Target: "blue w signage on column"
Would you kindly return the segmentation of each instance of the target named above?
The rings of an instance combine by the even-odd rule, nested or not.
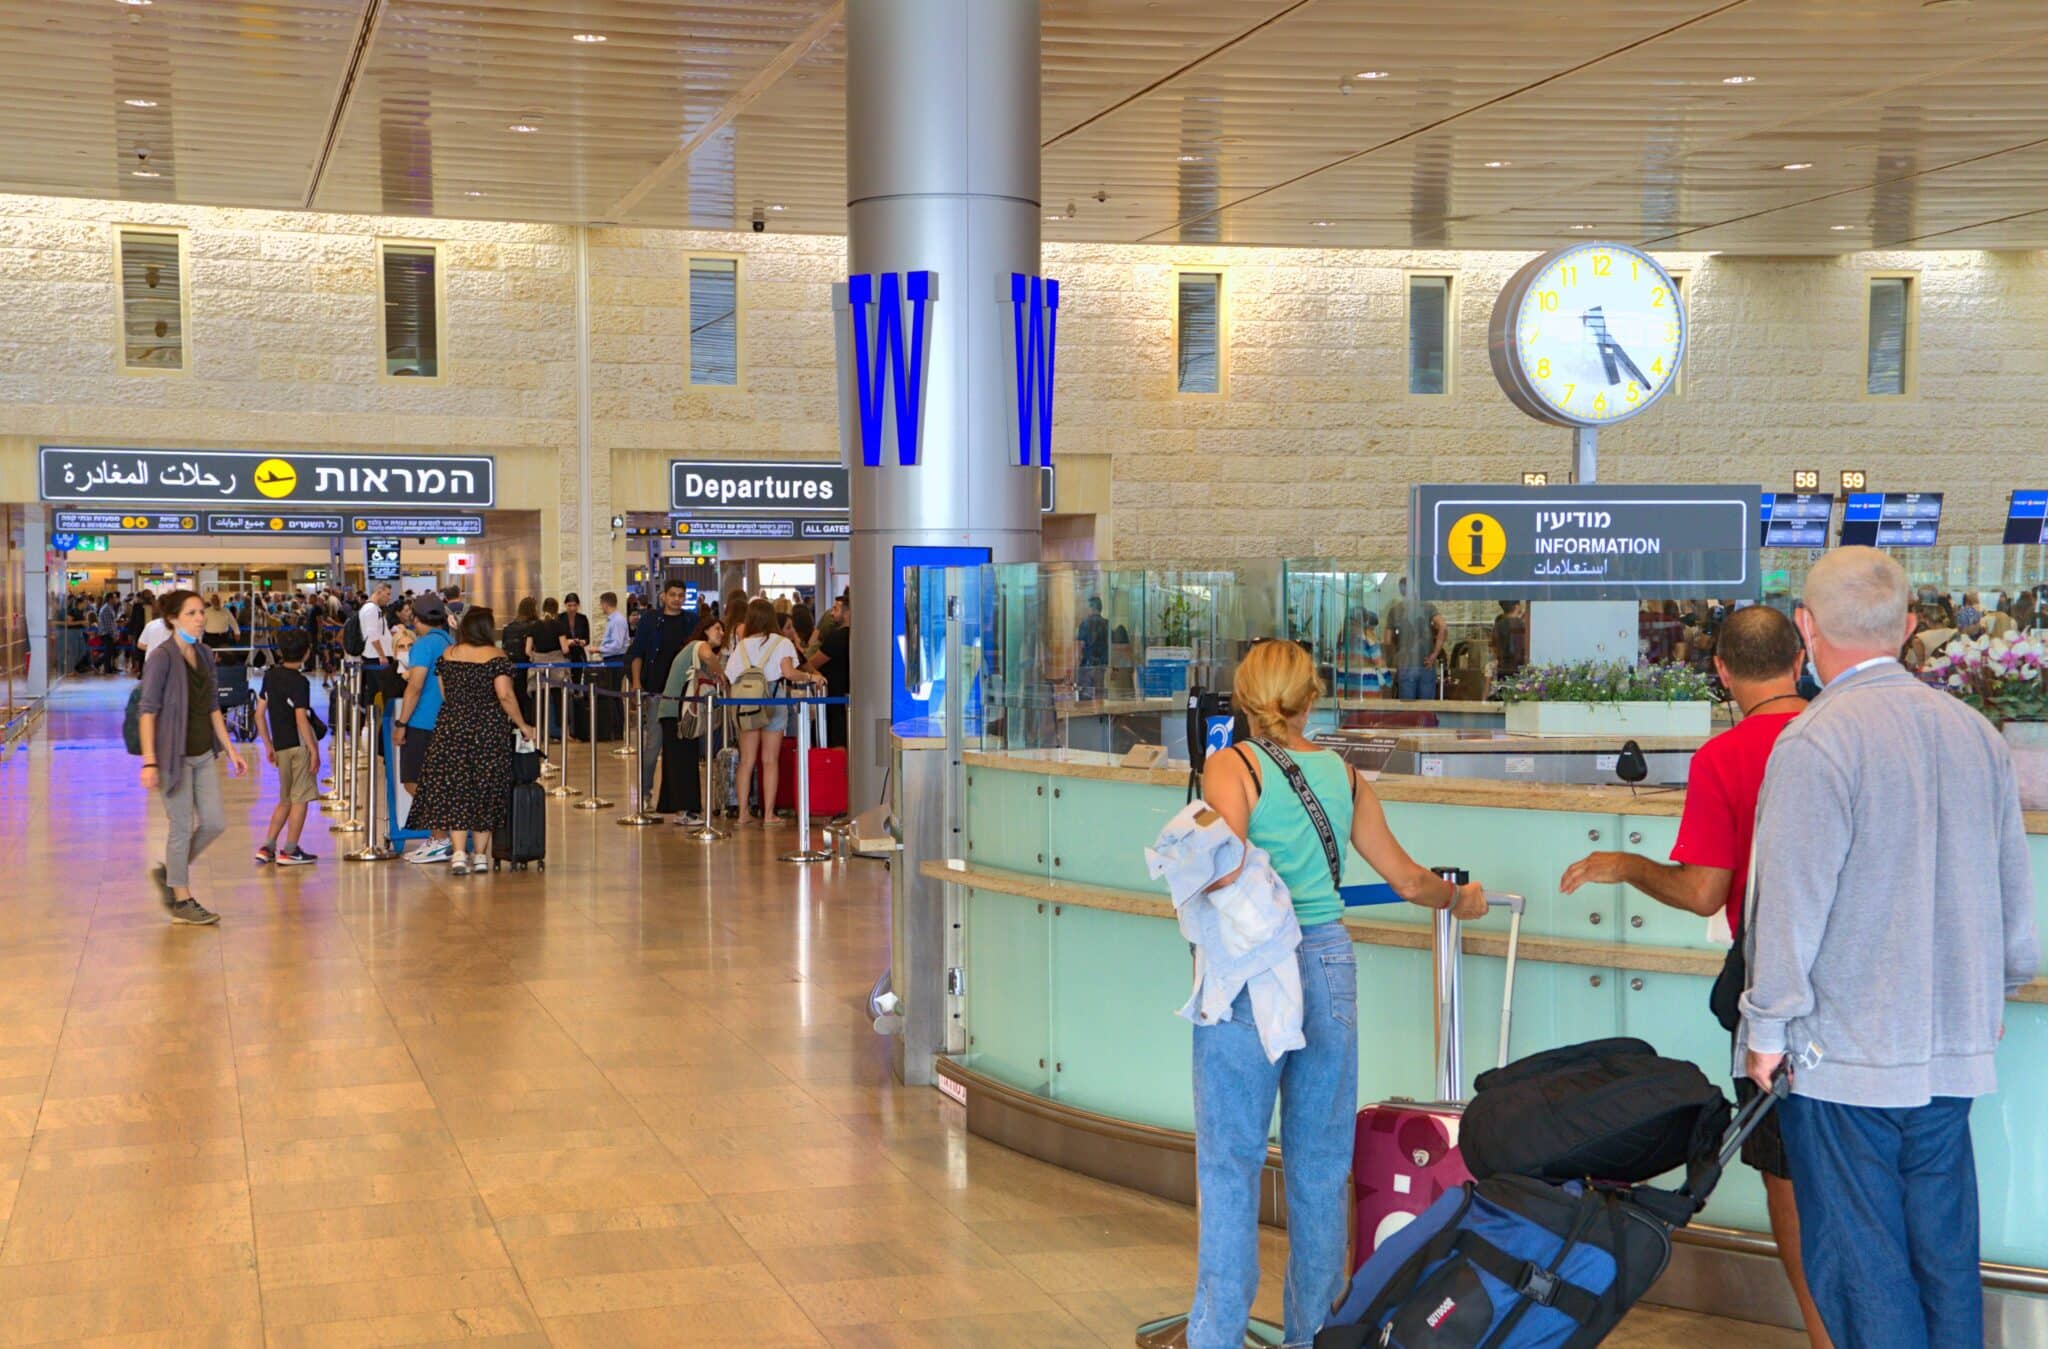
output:
[[[885,397],[893,390],[898,464],[908,467],[917,464],[923,398],[926,324],[933,288],[930,271],[860,274],[849,277],[848,291],[853,351],[853,370],[863,466],[880,467]],[[907,299],[911,308],[910,330],[906,344],[901,303]],[[872,341],[868,310],[875,309]]]
[[[1013,272],[1010,285],[1015,372],[1018,466],[1031,467],[1035,427],[1038,466],[1050,466],[1054,375],[1060,284],[1055,280]]]

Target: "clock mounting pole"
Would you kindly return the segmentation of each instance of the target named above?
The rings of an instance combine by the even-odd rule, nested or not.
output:
[[[1573,481],[1578,484],[1591,484],[1597,480],[1597,449],[1598,427],[1585,426],[1573,428],[1574,447],[1573,458]]]

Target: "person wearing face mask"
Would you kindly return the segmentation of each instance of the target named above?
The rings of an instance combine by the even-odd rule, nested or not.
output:
[[[224,756],[231,776],[240,776],[247,767],[234,746],[219,706],[214,654],[202,644],[206,608],[197,593],[177,589],[164,597],[160,609],[173,638],[152,651],[144,664],[139,705],[142,787],[161,792],[169,822],[164,861],[150,872],[173,923],[193,925],[217,924],[219,917],[195,900],[190,885],[190,864],[225,831],[225,819],[215,761]]]

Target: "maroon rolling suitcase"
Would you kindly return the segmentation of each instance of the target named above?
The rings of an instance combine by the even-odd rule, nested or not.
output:
[[[1435,935],[1437,986],[1436,1031],[1438,1100],[1426,1103],[1396,1098],[1360,1110],[1354,1132],[1352,1271],[1356,1271],[1385,1240],[1432,1206],[1443,1194],[1473,1179],[1457,1148],[1463,1111],[1460,1037],[1462,1002],[1458,976],[1461,924],[1446,912],[1437,915]],[[1518,895],[1488,895],[1495,907],[1507,907],[1511,914],[1500,1033],[1499,1064],[1506,1065],[1511,1025],[1515,966],[1524,901]]]

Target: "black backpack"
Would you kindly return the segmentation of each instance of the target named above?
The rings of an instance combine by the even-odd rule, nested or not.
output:
[[[367,649],[360,621],[360,611],[350,613],[343,628],[342,641],[345,654],[352,657],[361,657]]]
[[[1726,1129],[1731,1109],[1725,1097],[1692,1062],[1662,1057],[1644,1040],[1620,1037],[1569,1045],[1534,1055],[1480,1075],[1460,1126],[1460,1155],[1475,1178],[1514,1174],[1558,1182],[1585,1178],[1633,1185],[1687,1164]]]

